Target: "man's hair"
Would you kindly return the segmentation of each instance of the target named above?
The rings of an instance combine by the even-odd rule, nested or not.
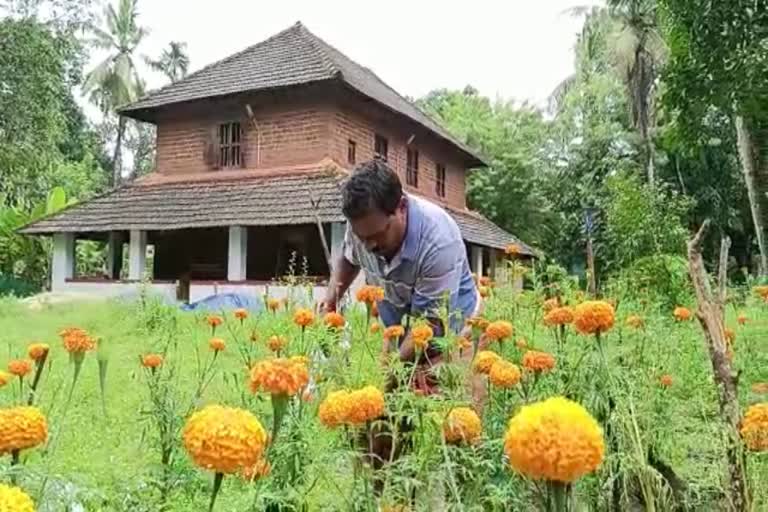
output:
[[[401,183],[396,173],[381,160],[376,159],[360,164],[342,186],[342,212],[348,219],[359,219],[375,209],[390,215],[396,211],[403,193]]]

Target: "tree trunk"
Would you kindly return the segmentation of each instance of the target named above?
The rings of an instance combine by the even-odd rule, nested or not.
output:
[[[588,273],[588,293],[592,298],[596,297],[597,292],[596,279],[596,275],[593,244],[591,234],[589,234],[587,238],[586,252]]]
[[[122,145],[126,124],[125,117],[118,115],[118,123],[117,134],[113,158],[113,187],[117,187],[120,185],[122,174],[121,175],[122,161]]]
[[[766,245],[765,219],[766,207],[766,195],[765,178],[762,174],[768,174],[768,169],[760,169],[761,162],[759,148],[754,139],[748,123],[742,116],[737,116],[735,120],[738,150],[748,194],[751,212],[760,254],[759,276],[768,276],[768,249]]]

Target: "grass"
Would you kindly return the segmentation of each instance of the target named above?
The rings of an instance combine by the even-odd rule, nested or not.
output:
[[[39,501],[41,510],[133,511],[152,510],[207,510],[213,475],[193,467],[179,443],[172,468],[173,490],[162,508],[158,494],[163,472],[148,403],[147,372],[138,364],[140,354],[168,350],[167,365],[172,367],[178,422],[186,412],[207,402],[249,408],[269,429],[271,413],[268,399],[246,391],[244,365],[235,339],[245,346],[253,328],[262,340],[251,347],[256,357],[268,356],[263,340],[273,333],[288,332],[295,350],[299,335],[288,314],[264,313],[250,317],[242,327],[229,315],[218,333],[229,345],[216,362],[216,375],[197,404],[192,402],[198,358],[211,358],[207,343],[210,333],[201,314],[185,313],[155,303],[141,304],[108,303],[59,305],[34,311],[13,300],[0,300],[0,362],[25,355],[27,343],[38,340],[52,345],[38,403],[48,419],[50,432],[47,452],[40,448],[24,452],[20,485]],[[666,309],[650,309],[622,300],[614,329],[603,339],[615,384],[611,395],[617,401],[608,420],[615,442],[598,474],[584,478],[577,487],[578,501],[587,509],[607,509],[611,477],[618,477],[624,487],[623,504],[637,504],[644,490],[653,494],[657,511],[675,505],[690,510],[718,510],[724,506],[724,442],[710,364],[697,322],[675,323]],[[350,314],[353,345],[347,362],[336,347],[321,385],[300,416],[290,417],[272,458],[273,476],[251,485],[235,477],[225,478],[216,510],[249,510],[256,496],[292,496],[308,510],[367,510],[350,463],[351,452],[339,433],[321,427],[313,414],[319,400],[332,387],[384,383],[378,364],[380,335],[368,335],[363,314]],[[458,391],[448,391],[444,400],[415,397],[412,393],[400,393],[387,406],[420,417],[416,449],[391,470],[388,489],[401,498],[415,488],[422,509],[434,508],[426,501],[431,485],[440,482],[457,510],[506,510],[510,507],[529,509],[538,506],[532,486],[503,466],[501,444],[506,422],[522,403],[510,393],[494,392],[484,414],[485,441],[475,448],[440,447],[440,418],[448,404],[465,400]],[[516,338],[525,337],[531,347],[556,353],[559,368],[535,387],[536,400],[565,391],[596,415],[605,405],[596,391],[605,388],[600,359],[590,340],[572,333],[559,353],[551,331],[541,326],[540,297],[513,297],[503,289],[489,306],[488,318],[510,318],[516,326]],[[750,391],[751,383],[768,381],[768,306],[751,299],[740,308],[751,320],[744,326],[736,325],[737,308],[729,307],[727,324],[737,331],[735,366],[739,373],[742,406],[767,399]],[[65,326],[80,326],[101,339],[100,353],[88,353],[68,411],[63,408],[72,377],[72,366],[56,334]],[[748,467],[757,511],[768,508],[768,464],[766,455],[750,454]],[[684,485],[675,496],[657,470],[650,468],[646,455],[649,446]],[[107,358],[106,417],[102,409],[97,358]],[[18,402],[18,387],[15,382],[0,389],[0,407]],[[645,331],[624,327],[623,318],[636,311],[646,319]],[[325,329],[312,328],[306,337],[314,343],[336,341]],[[0,458],[0,481],[9,480],[9,457]],[[665,373],[673,377],[672,387],[662,388],[657,380]],[[508,358],[518,357],[510,342],[504,349]],[[288,467],[298,464],[291,477]],[[46,480],[44,497],[39,491]]]

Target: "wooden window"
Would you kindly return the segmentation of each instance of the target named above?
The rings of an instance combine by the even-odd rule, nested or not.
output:
[[[356,162],[356,142],[352,140],[348,140],[348,153],[347,155],[349,164],[355,164]]]
[[[436,193],[438,197],[445,197],[446,193],[446,170],[445,165],[441,164],[437,164],[436,169]]]
[[[241,145],[242,137],[241,125],[240,122],[231,122],[218,125],[218,144],[219,148],[218,157],[218,166],[221,168],[241,167],[243,162]]]
[[[386,161],[388,160],[388,139],[378,134],[375,134],[374,147],[374,156],[383,160]]]
[[[406,179],[406,184],[415,188],[418,188],[418,180],[419,154],[417,150],[413,149],[408,149],[407,152]]]

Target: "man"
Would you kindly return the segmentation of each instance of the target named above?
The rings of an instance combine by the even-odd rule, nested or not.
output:
[[[325,301],[326,308],[332,310],[362,269],[366,272],[367,282],[384,288],[385,297],[378,305],[380,319],[385,326],[401,324],[407,327],[404,317],[422,318],[430,323],[436,336],[460,332],[467,318],[477,313],[481,305],[481,299],[470,271],[465,248],[458,226],[450,215],[437,205],[411,195],[404,194],[397,174],[379,159],[360,164],[342,187],[342,209],[348,223],[342,255],[335,262]],[[410,335],[408,330],[398,348],[400,359],[405,362],[415,362],[415,349]],[[433,362],[439,359],[439,350],[431,345],[424,359]],[[449,325],[443,325],[441,318],[450,317]]]

